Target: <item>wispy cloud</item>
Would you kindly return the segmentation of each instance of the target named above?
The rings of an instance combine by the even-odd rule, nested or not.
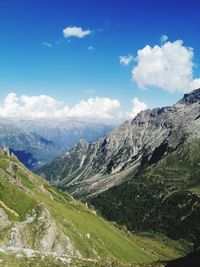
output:
[[[87,29],[88,30],[83,30],[82,27],[78,27],[74,26],[72,27],[67,27],[63,30],[63,34],[64,38],[68,38],[72,37],[83,38],[86,36],[91,34],[92,32],[91,30]]]
[[[129,56],[122,56],[118,57],[120,58],[120,64],[122,65],[126,65],[126,66],[130,64],[133,60],[133,56],[131,55],[127,55]]]
[[[168,41],[168,36],[164,34],[162,34],[160,39],[161,43],[161,45],[164,43]]]
[[[43,46],[50,48],[52,48],[52,44],[48,42],[45,41],[41,44],[43,44]]]
[[[88,45],[87,50],[92,51],[96,50],[95,49],[93,46],[89,46]]]

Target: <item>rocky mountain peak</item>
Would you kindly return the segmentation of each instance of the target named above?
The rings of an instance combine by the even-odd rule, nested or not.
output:
[[[88,146],[88,141],[87,143],[84,139],[80,139],[77,145],[77,147],[82,148],[84,148]]]
[[[200,88],[195,90],[194,90],[190,93],[184,94],[183,98],[179,101],[178,100],[178,104],[184,104],[188,105],[198,102],[200,102]]]
[[[195,90],[194,90],[190,93],[184,94],[183,98],[178,101],[175,105],[158,108],[152,109],[154,110],[149,109],[142,111],[139,113],[137,115],[131,122],[131,125],[141,126],[142,127],[145,125],[154,124],[158,125],[163,122],[164,119],[165,121],[166,116],[169,117],[169,115],[173,113],[178,111],[179,107],[179,106],[186,105],[188,106],[199,102],[200,104],[200,88]]]
[[[81,144],[87,144],[86,140],[84,139],[80,139],[79,142]]]
[[[153,110],[148,109],[139,113],[132,121],[125,121],[120,127],[113,130],[104,138],[95,143],[89,144],[82,140],[66,154],[65,159],[59,158],[54,162],[38,170],[38,173],[45,174],[49,181],[54,181],[59,179],[59,186],[78,197],[87,196],[98,194],[123,182],[130,177],[129,172],[133,175],[145,164],[150,164],[157,162],[170,151],[175,150],[179,144],[186,140],[186,136],[196,136],[200,136],[200,127],[197,120],[200,108],[197,101],[198,97],[200,100],[200,89],[188,94],[181,100],[189,104],[178,104],[171,106],[153,109]]]
[[[169,114],[169,112],[173,112],[175,108],[171,107],[163,107],[161,108],[156,108],[152,110],[148,109],[140,112],[131,122],[132,125],[143,126],[145,125],[143,124],[159,124],[159,123],[161,120],[161,118],[165,117],[165,114]]]

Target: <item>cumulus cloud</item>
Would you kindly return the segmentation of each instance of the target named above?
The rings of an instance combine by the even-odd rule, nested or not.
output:
[[[43,41],[45,42],[41,43],[43,44],[43,46],[50,48],[52,48],[52,44],[48,42]]]
[[[120,107],[120,104],[118,100],[114,99],[106,98],[101,98],[97,97],[95,98],[91,98],[86,101],[84,100],[81,101],[70,109],[68,114],[72,117],[77,117],[81,116],[89,118],[97,118],[110,119],[114,116],[111,115],[111,112],[115,109]]]
[[[191,87],[192,89],[196,89],[200,88],[200,78],[196,79],[194,79],[191,83]]]
[[[141,101],[136,97],[132,99],[132,107],[131,112],[128,112],[128,117],[133,119],[138,113],[142,111],[147,109],[148,107],[146,103]]]
[[[129,56],[122,56],[118,57],[120,58],[120,64],[123,65],[129,65],[133,59],[133,56],[131,55],[127,55]]]
[[[122,109],[118,111],[115,117],[120,120],[122,121],[126,120],[130,120],[131,118],[131,120],[139,113],[144,110],[148,109],[148,105],[144,102],[138,99],[138,97],[134,97],[131,102],[132,103],[132,107],[131,107],[130,111],[128,111],[122,110]]]
[[[170,92],[188,92],[198,87],[200,83],[200,79],[193,79],[193,65],[194,67],[193,58],[193,49],[184,46],[182,40],[178,40],[174,42],[167,41],[160,46],[156,45],[152,47],[148,45],[143,48],[142,50],[138,50],[136,60],[136,65],[132,71],[132,78],[137,84],[140,88],[145,88],[149,86],[152,86],[160,88]]]
[[[74,27],[66,27],[63,31],[63,36],[66,38],[72,37],[83,38],[88,35],[92,33],[92,31],[88,30],[90,29],[84,30],[80,27],[72,26]]]
[[[35,96],[31,96],[23,95],[18,97],[15,93],[9,93],[5,98],[3,102],[0,106],[0,117],[8,117],[12,118],[14,117],[40,119],[47,119],[56,118],[63,119],[71,117],[82,118],[88,118],[109,119],[113,118],[113,110],[114,110],[120,107],[119,101],[115,99],[106,98],[102,98],[98,97],[80,101],[79,103],[71,107],[64,105],[64,102],[58,101],[51,97],[46,95]]]
[[[0,116],[3,117],[17,117],[38,118],[47,118],[52,116],[55,117],[59,117],[63,115],[68,109],[68,108],[62,107],[62,103],[50,97],[45,95],[35,96],[29,96],[23,95],[19,97],[14,93],[9,93],[5,98],[3,102],[0,106]]]

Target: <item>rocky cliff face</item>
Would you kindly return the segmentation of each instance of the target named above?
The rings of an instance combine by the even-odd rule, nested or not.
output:
[[[183,143],[191,139],[200,137],[200,124],[199,120],[200,112],[200,88],[185,96],[172,107],[157,108],[152,110],[147,110],[140,113],[131,121],[126,121],[118,128],[110,132],[106,137],[102,138],[96,143],[89,144],[83,141],[79,143],[74,147],[65,155],[38,170],[42,175],[53,184],[69,192],[73,195],[81,198],[85,198],[97,195],[132,178],[142,167],[154,164],[171,152],[175,150]]]

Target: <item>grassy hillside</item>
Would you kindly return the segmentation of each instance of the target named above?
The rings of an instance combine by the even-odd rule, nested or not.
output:
[[[120,263],[116,261],[96,261],[84,259],[78,260],[80,259],[74,259],[69,262],[70,261],[65,261],[58,259],[54,257],[46,257],[39,255],[33,258],[27,258],[26,256],[22,257],[19,257],[14,254],[10,255],[9,256],[4,254],[0,253],[0,259],[2,259],[2,261],[0,261],[0,266],[3,267],[35,267],[67,267],[65,266],[72,267],[164,267],[165,265],[164,263],[160,262],[148,264],[149,263],[140,264]]]
[[[7,155],[7,152],[1,150],[0,157],[0,266],[33,266],[40,266],[38,262],[46,262],[41,266],[61,266],[71,261],[71,266],[129,266],[128,263],[146,263],[173,258],[183,255],[191,248],[184,246],[177,242],[165,241],[153,238],[149,236],[134,236],[111,223],[96,215],[95,211],[90,209],[85,205],[75,200],[67,194],[60,191],[52,187],[40,177],[32,173],[27,169],[14,157]]]

